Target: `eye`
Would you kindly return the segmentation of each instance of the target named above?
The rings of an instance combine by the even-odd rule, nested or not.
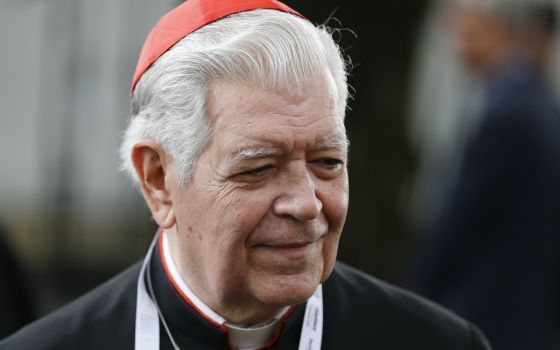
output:
[[[341,160],[333,158],[319,158],[321,159],[314,160],[312,163],[317,165],[326,170],[330,170],[332,171],[336,170],[340,170],[344,164],[345,163]]]
[[[249,170],[243,172],[238,175],[240,176],[251,177],[256,178],[261,177],[273,171],[275,168],[271,165],[268,165],[264,166]]]
[[[314,160],[313,163],[314,163],[328,169],[340,169],[344,163],[344,162],[339,159],[329,158],[319,158],[321,159]]]

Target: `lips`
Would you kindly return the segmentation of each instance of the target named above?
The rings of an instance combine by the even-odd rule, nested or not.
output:
[[[258,250],[273,254],[276,254],[288,257],[295,258],[305,256],[311,248],[321,240],[324,236],[320,236],[318,239],[312,240],[303,241],[287,242],[279,242],[258,244],[253,247]]]
[[[292,243],[280,244],[273,245],[269,245],[270,247],[275,248],[282,249],[287,248],[285,249],[294,248],[299,248],[307,245],[313,243],[313,242],[309,241],[311,242]]]
[[[280,248],[296,248],[308,245],[313,243],[323,238],[324,234],[320,234],[313,238],[309,237],[302,239],[304,237],[297,239],[266,240],[255,242],[254,241],[253,246],[257,247]]]
[[[281,249],[300,248],[312,243],[314,242],[312,241],[308,241],[306,242],[302,242],[284,243],[264,244],[258,244],[261,246],[269,248]]]

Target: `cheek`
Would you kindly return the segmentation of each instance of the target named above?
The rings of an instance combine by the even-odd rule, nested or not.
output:
[[[323,263],[321,277],[320,276],[321,283],[325,281],[329,276],[335,264],[338,250],[338,246],[340,235],[334,235],[325,240],[323,248]]]
[[[329,223],[329,233],[325,238],[322,254],[323,256],[323,269],[321,278],[321,282],[327,279],[331,272],[335,264],[340,236],[345,222],[348,206],[348,184],[346,176],[342,181],[331,184],[327,187],[322,197],[323,205],[323,210]]]
[[[340,181],[329,183],[323,188],[319,195],[323,205],[323,210],[329,222],[331,232],[334,230],[341,231],[345,221],[348,208],[348,202],[349,198],[348,193],[348,183],[346,175],[345,177],[340,179]]]
[[[228,206],[219,209],[219,213],[216,217],[220,218],[218,232],[227,237],[231,244],[237,244],[235,245],[245,244],[250,235],[266,216],[270,209],[272,199],[267,196],[263,193],[258,193],[241,191],[237,191],[228,201]]]

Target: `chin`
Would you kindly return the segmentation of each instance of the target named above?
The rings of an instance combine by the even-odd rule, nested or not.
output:
[[[312,274],[308,275],[304,275],[276,276],[267,282],[260,285],[255,291],[255,296],[263,303],[268,305],[285,306],[300,304],[308,300],[313,294],[320,283],[322,278],[321,274]]]

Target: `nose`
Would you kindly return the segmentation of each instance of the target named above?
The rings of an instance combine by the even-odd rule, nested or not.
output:
[[[276,215],[283,216],[289,216],[301,221],[307,221],[312,220],[318,217],[322,209],[322,202],[317,196],[315,183],[310,175],[307,171],[302,171],[297,174],[291,174],[285,179],[281,195],[276,198],[273,204],[273,211]]]

